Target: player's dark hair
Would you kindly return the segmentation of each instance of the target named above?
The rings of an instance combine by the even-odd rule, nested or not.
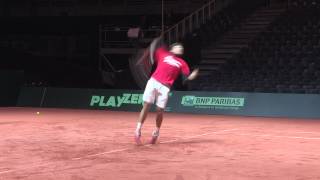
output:
[[[169,46],[170,51],[173,47],[178,46],[182,46],[183,48],[183,44],[178,42],[174,43]]]

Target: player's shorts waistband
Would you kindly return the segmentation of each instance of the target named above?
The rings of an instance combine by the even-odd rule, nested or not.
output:
[[[155,79],[156,78],[151,77],[149,80],[153,81],[162,85],[163,86],[167,87],[167,88],[171,89],[172,88],[168,85],[162,83]]]

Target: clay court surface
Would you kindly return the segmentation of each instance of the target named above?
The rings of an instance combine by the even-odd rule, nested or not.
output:
[[[161,133],[159,144],[138,146],[133,143],[133,134],[136,124],[138,113],[84,110],[48,109],[20,108],[1,108],[0,113],[0,179],[21,179],[40,180],[49,179],[94,180],[98,179],[117,180],[217,180],[258,179],[295,180],[320,179],[320,120],[262,118],[252,117],[218,116],[182,114],[166,114]],[[150,114],[143,130],[143,139],[147,144],[154,126],[154,114]],[[35,113],[40,110],[39,116]]]

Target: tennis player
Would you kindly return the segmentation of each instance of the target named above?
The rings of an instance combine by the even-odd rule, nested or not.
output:
[[[170,89],[174,82],[177,78],[180,73],[183,75],[184,82],[188,80],[194,80],[198,74],[199,69],[195,69],[191,74],[188,64],[180,57],[183,55],[184,51],[183,45],[179,43],[174,43],[169,47],[168,51],[165,46],[161,46],[154,50],[154,57],[151,57],[152,61],[156,64],[156,68],[150,79],[148,81],[143,95],[143,99],[144,103],[138,119],[137,127],[135,131],[135,141],[137,145],[141,145],[141,130],[144,122],[146,118],[151,106],[155,103],[156,107],[156,129],[152,133],[152,137],[149,144],[155,144],[158,138],[163,118],[163,113],[167,103],[169,95]],[[159,39],[155,39],[154,42],[161,40]]]

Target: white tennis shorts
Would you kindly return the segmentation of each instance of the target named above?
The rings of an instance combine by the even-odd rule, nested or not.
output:
[[[162,84],[156,80],[152,78],[150,78],[147,83],[143,96],[143,101],[149,103],[154,104],[156,100],[156,106],[163,109],[165,108],[168,100],[170,90],[171,89],[166,86]]]

